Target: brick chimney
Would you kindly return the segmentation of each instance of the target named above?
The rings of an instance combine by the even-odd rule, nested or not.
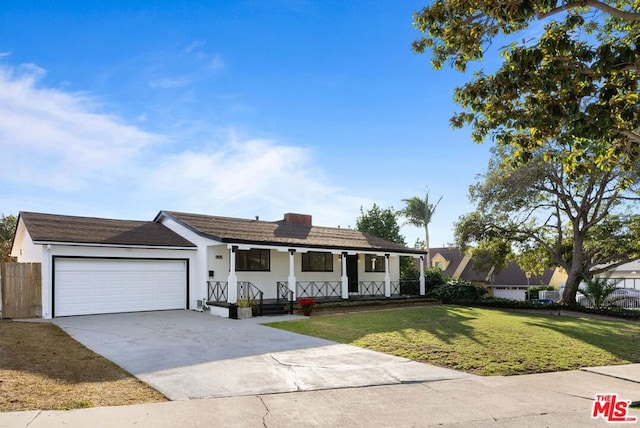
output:
[[[290,224],[312,226],[312,215],[293,213],[284,213],[284,219],[285,223]]]

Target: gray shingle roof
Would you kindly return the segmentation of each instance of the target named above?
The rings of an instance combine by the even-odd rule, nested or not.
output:
[[[532,286],[548,285],[554,272],[552,269],[546,269],[542,275],[534,275],[527,279],[525,271],[521,269],[517,263],[512,261],[513,262],[509,262],[505,270],[498,273],[493,280],[493,285],[524,285],[528,284]]]
[[[28,212],[20,212],[19,217],[24,223],[33,241],[103,244],[116,245],[131,245],[173,247],[196,247],[192,243],[161,224],[149,221],[136,221],[60,215]]]
[[[531,286],[536,285],[545,285],[549,283],[554,272],[552,269],[548,269],[541,275],[531,277],[527,280],[525,271],[519,266],[517,262],[512,261],[507,264],[506,269],[497,273],[491,282],[494,285],[513,286],[530,284]],[[451,262],[444,272],[446,276],[452,277],[460,264],[464,256],[458,248],[430,248],[432,259],[436,254],[440,254],[446,259]],[[489,273],[476,270],[473,265],[473,257],[469,262],[460,276],[460,279],[473,282],[485,283]]]
[[[175,220],[199,234],[225,243],[245,243],[319,248],[380,251],[415,254],[420,252],[355,230],[294,224],[287,223],[283,220],[275,222],[184,213],[168,211],[161,211],[155,219],[163,215]]]

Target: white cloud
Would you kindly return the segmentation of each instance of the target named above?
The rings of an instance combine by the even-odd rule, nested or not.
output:
[[[216,55],[211,59],[210,64],[210,69],[213,71],[219,71],[223,70],[226,66],[226,64],[222,56],[220,55]]]
[[[183,87],[187,86],[191,83],[189,79],[185,78],[161,78],[153,80],[148,84],[152,88],[172,88]]]
[[[355,224],[354,212],[358,212],[360,205],[370,203],[367,199],[350,197],[340,189],[328,184],[323,172],[312,163],[312,149],[295,146],[280,145],[273,141],[253,139],[241,140],[231,132],[227,141],[205,147],[198,151],[189,151],[166,157],[151,173],[148,182],[162,189],[164,201],[180,201],[181,206],[169,206],[163,208],[245,217],[257,215],[266,220],[276,220],[289,211],[313,214],[316,224],[348,226]]]
[[[113,115],[103,112],[98,100],[87,95],[41,86],[45,71],[32,64],[19,67],[0,67],[0,184],[6,191],[0,200],[3,210],[10,212],[33,210],[70,214],[142,219],[151,217],[160,209],[179,210],[250,218],[257,214],[266,220],[276,220],[289,211],[313,214],[315,225],[353,226],[361,205],[370,206],[372,201],[350,195],[343,189],[334,186],[327,174],[314,163],[312,148],[281,144],[272,140],[238,137],[232,130],[193,141],[183,133],[174,137],[152,134]],[[137,117],[139,124],[146,117]]]
[[[59,189],[79,188],[94,180],[103,181],[119,176],[124,166],[132,162],[143,148],[151,143],[161,141],[160,137],[123,123],[117,117],[99,112],[97,103],[85,94],[65,92],[57,89],[37,87],[38,82],[46,75],[44,70],[34,65],[26,65],[16,68],[0,66],[0,143],[2,147],[3,165],[0,171],[0,177],[4,180],[17,180]]]

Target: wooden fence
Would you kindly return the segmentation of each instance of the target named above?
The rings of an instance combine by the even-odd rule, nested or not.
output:
[[[34,318],[42,316],[41,295],[41,263],[0,263],[0,281],[1,301],[2,305],[0,307],[2,318],[10,318],[14,319],[23,318]]]

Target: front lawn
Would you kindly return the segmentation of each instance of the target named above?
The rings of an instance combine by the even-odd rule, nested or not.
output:
[[[303,320],[270,323],[269,326],[366,348],[423,362],[481,375],[513,375],[575,369],[582,367],[634,363],[640,362],[640,323],[632,321],[615,321],[580,317],[525,313],[502,310],[448,306],[431,306],[347,314],[315,316]]]

